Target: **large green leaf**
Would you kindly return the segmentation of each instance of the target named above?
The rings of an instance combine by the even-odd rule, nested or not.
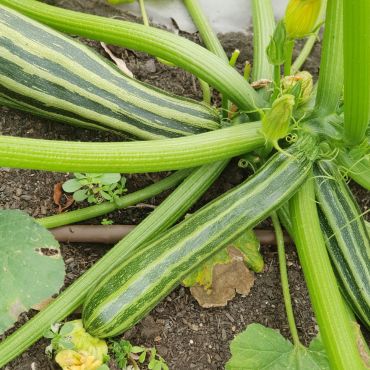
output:
[[[64,283],[64,263],[60,253],[59,245],[50,232],[38,224],[29,216],[21,211],[13,210],[0,210],[0,334],[12,326],[17,321],[19,314],[27,310],[32,306],[57,293]]]
[[[263,326],[259,324],[250,324],[246,330],[235,337],[230,346],[232,356],[226,365],[227,370],[283,370],[329,370],[329,366],[325,352],[320,340],[318,337],[313,340],[308,348],[301,345],[295,346],[287,340],[277,331]]]

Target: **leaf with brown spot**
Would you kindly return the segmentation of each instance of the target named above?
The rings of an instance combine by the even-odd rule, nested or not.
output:
[[[12,326],[18,318],[19,314],[57,293],[64,283],[64,264],[58,244],[50,232],[25,213],[17,210],[0,210],[0,334]]]
[[[51,297],[49,297],[36,304],[31,307],[34,310],[41,311],[51,304],[55,299]]]
[[[254,283],[254,273],[252,272],[246,267],[242,253],[237,249],[233,247],[228,247],[227,250],[230,260],[230,261],[224,264],[217,264],[213,266],[212,287],[213,288],[209,289],[199,285],[192,286],[190,289],[191,293],[201,306],[205,308],[225,306],[229,300],[233,299],[237,293],[245,295],[249,294],[250,290]]]

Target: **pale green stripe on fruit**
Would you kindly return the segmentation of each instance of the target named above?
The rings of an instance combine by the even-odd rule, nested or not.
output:
[[[328,230],[332,231],[332,235],[326,235],[328,249],[346,297],[349,298],[349,302],[363,322],[369,327],[370,323],[370,241],[365,224],[359,209],[346,185],[330,163],[322,161],[315,166],[316,186],[316,192],[323,215],[325,219],[321,221],[328,224],[326,228],[324,224],[324,231],[328,234]]]
[[[0,85],[1,93],[11,100],[19,100],[19,109],[29,110],[29,105],[33,105],[38,110],[35,112],[51,110],[52,117],[60,119],[56,109],[72,113],[77,117],[66,116],[66,122],[76,123],[83,121],[85,127],[96,124],[118,131],[124,131],[144,139],[155,139],[163,137],[174,137],[199,133],[219,128],[218,115],[214,109],[189,99],[179,98],[153,88],[125,76],[96,53],[55,31],[0,5],[0,54],[1,58]],[[23,96],[26,98],[16,99]]]
[[[298,144],[298,148],[288,149],[294,156],[288,157],[284,154],[278,154],[260,171],[252,178],[200,210],[156,240],[144,246],[104,279],[89,297],[84,307],[83,314],[86,328],[93,335],[105,337],[115,335],[128,328],[144,315],[188,273],[190,269],[197,265],[246,229],[254,225],[267,216],[270,212],[288,199],[305,179],[311,167],[311,162]],[[315,151],[311,142],[310,151]]]
[[[41,44],[31,40],[20,34],[12,28],[4,27],[0,35],[3,33],[12,39],[7,39],[8,42],[14,42],[13,49],[17,48],[25,54],[20,57],[16,58],[15,50],[9,49],[8,59],[22,67],[25,71],[29,70],[48,81],[54,82],[67,87],[72,91],[75,91],[93,100],[102,102],[106,101],[104,105],[109,107],[112,104],[102,96],[96,95],[96,91],[90,92],[81,84],[74,84],[69,81],[67,75],[58,78],[55,74],[45,72],[45,69],[38,67],[33,63],[27,65],[29,59],[28,54],[38,58],[41,52],[44,60],[53,63],[60,68],[54,68],[55,72],[62,74],[67,70],[73,77],[81,79],[88,87],[92,85],[101,91],[114,95],[119,102],[118,98],[131,104],[135,107],[139,107],[149,112],[154,111],[162,116],[175,120],[182,120],[185,122],[191,122],[193,125],[201,127],[205,126],[211,129],[216,129],[220,126],[215,122],[210,122],[211,116],[211,110],[200,104],[191,104],[184,100],[177,101],[177,104],[168,105],[167,99],[163,99],[157,91],[150,89],[151,97],[157,96],[160,100],[155,103],[145,99],[143,95],[132,93],[126,90],[124,91],[117,85],[86,68],[72,59],[67,57],[61,53],[57,54],[55,50],[48,48],[49,44]],[[133,80],[126,78],[126,83],[134,86],[139,84]],[[194,114],[203,112],[204,118],[200,114],[197,121]],[[119,105],[111,109],[119,111]],[[123,75],[118,75],[121,81]],[[188,113],[183,109],[188,107]],[[124,111],[129,115],[130,111]],[[3,50],[1,55],[5,56]],[[107,68],[107,65],[100,68]],[[182,112],[177,111],[182,108]]]

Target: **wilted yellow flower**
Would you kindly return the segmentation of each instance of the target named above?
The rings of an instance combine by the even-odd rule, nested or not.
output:
[[[102,365],[102,361],[97,359],[93,356],[85,352],[78,352],[71,350],[63,350],[58,353],[55,358],[55,361],[61,366],[63,370],[96,370]]]
[[[322,4],[322,0],[290,0],[287,7],[285,15],[285,25],[287,34],[290,39],[294,39],[303,38],[312,33],[317,23],[319,17]]]
[[[65,336],[68,337],[68,341],[73,344],[73,349],[79,352],[87,353],[97,359],[103,361],[108,352],[108,348],[106,342],[103,340],[92,336],[84,330],[83,324],[81,320],[74,320],[69,322],[64,325],[68,325],[71,329],[70,331],[66,332]],[[61,349],[67,349],[62,347]]]
[[[278,140],[284,137],[288,134],[289,130],[289,126],[295,102],[295,96],[288,94],[286,94],[275,100],[272,105],[271,109],[267,111],[262,120],[262,131],[267,141],[276,145]]]
[[[297,100],[297,105],[305,104],[309,100],[313,90],[313,77],[309,72],[305,71],[301,71],[294,75],[290,76],[285,76],[281,81],[281,87],[283,94],[290,94],[294,95]],[[299,88],[297,91],[297,96],[294,92],[295,88],[299,83]]]

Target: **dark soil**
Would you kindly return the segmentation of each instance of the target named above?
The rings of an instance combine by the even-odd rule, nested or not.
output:
[[[197,369],[223,369],[226,362],[230,358],[229,345],[232,338],[249,324],[255,322],[280,330],[286,337],[290,336],[281,292],[277,259],[277,253],[274,247],[264,246],[262,250],[266,265],[264,273],[256,275],[256,280],[250,295],[246,297],[238,296],[224,308],[202,309],[192,297],[187,289],[181,287],[177,289],[154,309],[144,320],[123,336],[137,345],[155,346],[168,363],[170,369],[180,370]],[[53,188],[55,183],[66,181],[68,174],[24,170],[0,169],[0,208],[18,208],[37,218],[57,213],[57,208],[53,203]],[[49,139],[95,141],[118,141],[117,137],[109,134],[84,130],[34,117],[5,108],[1,108],[0,134]],[[123,57],[136,78],[181,95],[199,99],[201,95],[196,79],[184,71],[162,65],[153,58],[141,53],[116,48],[115,52]],[[317,326],[311,309],[307,291],[294,247],[288,247],[287,252],[288,268],[292,297],[300,337],[306,345],[317,332]],[[67,270],[66,287],[106,252],[106,247],[89,245],[62,245],[62,251]],[[47,341],[41,340],[4,368],[8,370],[36,369],[42,370],[59,368],[43,354]],[[239,169],[234,161],[193,210],[234,186],[248,176],[247,170]],[[101,1],[56,0],[48,2],[65,7],[110,16],[117,13]],[[152,208],[131,207],[108,216],[118,224],[137,224],[150,212]],[[242,51],[241,60],[251,59],[251,40],[239,35],[233,35],[222,39],[229,52],[237,47]],[[128,175],[129,192],[141,188],[157,180],[161,175],[156,174]],[[355,191],[364,212],[369,208],[369,199],[366,192],[356,187]],[[320,51],[318,45],[309,61],[310,71],[316,75],[318,70],[317,57]],[[164,198],[166,194],[148,200],[149,204],[158,205]],[[32,311],[21,316],[20,324],[28,320],[36,313]],[[87,42],[100,50],[104,54],[97,42]]]

